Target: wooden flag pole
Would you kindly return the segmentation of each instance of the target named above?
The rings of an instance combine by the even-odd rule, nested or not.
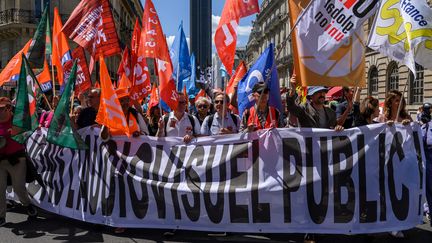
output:
[[[54,69],[54,65],[51,65],[52,82],[53,88],[52,86],[53,92],[53,96],[56,96],[56,91],[55,80]]]

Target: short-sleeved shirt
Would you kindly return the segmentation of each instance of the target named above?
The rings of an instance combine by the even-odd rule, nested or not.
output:
[[[200,124],[198,120],[195,116],[191,116],[194,120],[194,128],[193,128],[192,127],[191,121],[190,121],[188,113],[184,113],[182,118],[179,120],[174,116],[174,112],[170,112],[168,116],[168,120],[166,126],[165,124],[166,129],[165,134],[166,137],[183,137],[188,134],[187,131],[193,131],[191,130],[194,129],[194,133],[195,135],[199,135],[200,133]]]
[[[204,120],[202,125],[201,128],[201,134],[204,135],[218,135],[222,126],[222,118],[217,112],[213,115],[207,116]],[[234,133],[238,133],[240,128],[240,119],[237,115],[228,113],[227,114],[224,119],[224,128],[231,128],[231,129]],[[213,116],[213,120],[211,125],[209,122],[210,116]],[[233,121],[233,116],[235,117],[235,121]]]

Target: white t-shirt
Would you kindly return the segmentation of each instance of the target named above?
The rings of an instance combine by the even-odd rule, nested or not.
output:
[[[192,116],[194,120],[194,128],[192,128],[192,125],[189,118],[188,113],[184,113],[182,118],[179,120],[174,116],[174,112],[170,112],[168,116],[168,120],[166,125],[165,123],[166,130],[165,131],[165,136],[168,137],[183,137],[187,134],[194,135],[192,134],[199,135],[200,133],[200,124],[198,120],[195,116]],[[193,134],[192,129],[194,129],[194,133]]]

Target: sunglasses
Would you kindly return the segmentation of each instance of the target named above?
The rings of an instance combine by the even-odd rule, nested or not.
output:
[[[186,104],[186,101],[178,101],[179,104]]]
[[[208,106],[206,105],[199,105],[198,108],[200,109],[204,108],[208,108]]]
[[[223,100],[215,100],[214,103],[217,104],[223,104]]]

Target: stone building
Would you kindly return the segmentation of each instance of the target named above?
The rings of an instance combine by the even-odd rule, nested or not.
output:
[[[70,0],[66,1],[62,0],[0,0],[0,68],[3,69],[9,61],[25,44],[29,39],[33,37],[35,31],[42,14],[44,7],[48,3],[52,14],[54,7],[58,7],[63,23],[64,24],[72,12],[81,0]],[[122,49],[126,45],[130,45],[131,36],[135,22],[135,17],[141,21],[143,11],[143,7],[140,0],[110,0],[113,16],[115,21],[119,39]],[[116,79],[116,73],[121,57],[119,54],[118,56],[107,58],[107,64],[111,77]],[[6,83],[2,88],[6,90],[15,86],[15,83]],[[53,17],[51,13],[50,23],[53,24]],[[71,48],[77,45],[70,42]]]
[[[267,47],[271,43],[273,43],[275,47],[275,58],[277,57],[276,61],[278,63],[277,67],[280,84],[283,86],[287,85],[289,81],[289,70],[292,70],[292,55],[290,42],[283,46],[282,43],[290,30],[288,10],[288,0],[264,0],[260,7],[260,12],[257,16],[255,21],[253,21],[253,27],[246,47],[247,65],[250,67]],[[280,52],[279,57],[278,54],[279,50]]]

